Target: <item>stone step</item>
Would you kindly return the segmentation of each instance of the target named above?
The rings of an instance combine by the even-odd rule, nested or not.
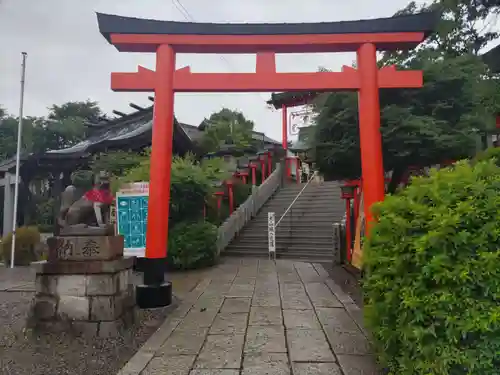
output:
[[[277,251],[276,256],[277,259],[289,259],[306,260],[310,262],[334,262],[334,255],[332,254],[330,255],[322,253],[314,253],[310,252],[304,253],[295,253],[283,252]],[[227,257],[256,257],[269,258],[269,251],[238,251],[226,250],[220,255]]]
[[[309,209],[304,207],[297,207],[293,206],[286,214],[287,217],[291,215],[295,217],[301,217],[305,215],[318,214],[327,214],[335,216],[338,215],[344,215],[344,211],[337,208],[326,207],[328,206],[313,208]],[[274,212],[277,216],[281,217],[285,213],[286,209],[274,209],[271,207],[267,208],[264,208],[258,213],[256,217],[263,216],[267,217],[268,212]]]
[[[335,223],[341,222],[343,215],[328,215],[326,216],[293,216],[291,219],[289,216],[285,216],[278,225],[281,227],[287,227],[292,228],[302,226],[310,227],[323,226],[327,226],[331,227]],[[266,227],[267,229],[268,223],[267,214],[265,218],[255,218],[248,224],[248,228],[253,227]],[[276,214],[276,222],[278,222],[280,216]]]
[[[330,244],[325,244],[310,246],[306,244],[296,244],[289,245],[285,244],[281,244],[277,242],[276,247],[277,251],[289,252],[312,253],[326,253],[333,252],[334,246],[333,242]],[[225,251],[247,251],[260,251],[267,252],[268,248],[267,243],[246,243],[242,244],[236,243],[231,243]]]
[[[297,198],[297,201],[306,200],[318,199],[325,200],[337,200],[342,201],[341,199],[340,192],[329,192],[327,193],[311,192],[309,193],[304,193]],[[271,199],[274,201],[294,200],[298,196],[295,194],[291,194],[279,193]]]
[[[309,234],[303,232],[299,233],[277,232],[276,235],[277,240],[284,241],[290,240],[292,243],[301,242],[309,243],[313,244],[326,242],[331,243],[333,239],[333,235],[328,232],[317,233]],[[267,231],[259,231],[261,232],[254,233],[250,232],[240,235],[236,241],[246,241],[244,242],[253,241],[263,241],[267,243],[268,234]]]
[[[326,200],[313,198],[310,200],[302,200],[300,199],[294,202],[291,200],[285,200],[283,201],[275,200],[263,206],[262,209],[270,207],[275,208],[288,208],[293,202],[293,207],[299,207],[303,208],[312,207],[323,207],[323,206],[339,208],[345,210],[345,206],[344,202],[339,202],[334,199],[324,199]]]
[[[301,221],[291,224],[292,229],[299,228],[304,228],[305,230],[309,229],[322,228],[327,228],[330,230],[335,222],[340,222],[340,219],[336,220],[321,220],[319,221],[309,220],[306,222]],[[268,224],[267,221],[254,221],[256,220],[250,222],[244,230],[253,230],[257,228],[266,228],[267,231]],[[278,228],[283,228],[287,227],[290,228],[290,223],[284,219],[283,219]]]
[[[303,250],[305,249],[309,251],[318,252],[324,252],[328,253],[332,251],[334,246],[333,240],[327,241],[321,243],[299,242],[284,241],[276,240],[276,248],[285,251],[293,252],[298,249]],[[268,249],[268,245],[267,241],[258,242],[246,241],[238,241],[231,244],[230,247],[232,249],[246,247],[257,248],[261,248]]]
[[[339,188],[343,185],[340,183],[322,183],[318,184],[314,183],[309,183],[309,184],[306,189],[326,189]],[[302,183],[300,184],[287,184],[283,186],[280,190],[295,190],[299,191],[305,187],[306,183]]]
[[[311,240],[318,239],[320,242],[324,239],[329,239],[333,238],[333,230],[312,232],[304,231],[280,231],[279,228],[276,232],[276,238],[305,238]],[[267,230],[263,230],[259,231],[249,231],[240,235],[241,238],[256,239],[264,238],[267,239]]]
[[[341,218],[344,214],[344,211],[333,210],[325,211],[319,211],[297,210],[288,211],[286,217],[292,214],[292,217],[302,218],[303,217],[309,218],[314,217],[325,217],[327,218],[341,216]],[[274,212],[278,218],[282,216],[284,212],[279,215],[278,216],[277,211],[262,211],[252,220],[267,220],[268,216],[268,212]]]

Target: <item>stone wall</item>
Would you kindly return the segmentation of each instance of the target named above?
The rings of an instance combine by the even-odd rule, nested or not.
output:
[[[72,247],[72,252],[49,251],[49,261],[33,263],[36,273],[36,291],[28,323],[30,327],[52,331],[70,331],[78,335],[102,336],[103,337],[120,335],[123,329],[134,322],[135,293],[131,278],[133,262],[133,258],[123,258],[111,244],[115,244],[116,239],[105,238],[93,238],[100,246],[100,250],[92,255],[89,260],[80,260],[82,255]],[[52,247],[50,242],[59,249],[68,243],[76,244],[90,240],[83,238],[57,238],[49,240],[49,248]],[[100,260],[106,254],[113,255],[112,259]]]

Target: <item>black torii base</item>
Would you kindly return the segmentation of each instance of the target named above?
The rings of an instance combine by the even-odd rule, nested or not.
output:
[[[166,258],[137,258],[141,260],[136,263],[136,269],[143,272],[143,279],[144,283],[136,286],[136,302],[138,307],[142,309],[148,309],[168,306],[172,304],[172,286],[171,282],[165,280],[166,262]]]

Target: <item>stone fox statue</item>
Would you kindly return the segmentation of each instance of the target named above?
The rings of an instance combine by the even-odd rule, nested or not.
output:
[[[109,211],[110,207],[113,202],[113,197],[110,190],[109,182],[104,181],[89,191],[80,196],[77,191],[76,187],[72,185],[68,186],[61,195],[61,205],[57,221],[62,233],[66,229],[77,226],[82,227],[94,226],[95,227],[102,227],[109,224]]]

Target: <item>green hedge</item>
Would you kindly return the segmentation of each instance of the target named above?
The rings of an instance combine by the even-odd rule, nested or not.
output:
[[[172,268],[185,270],[189,269],[193,269],[210,266],[216,263],[218,256],[216,243],[217,239],[217,227],[209,222],[200,221],[198,222],[184,222],[177,225],[169,232],[168,259],[168,263]]]
[[[366,323],[373,333],[374,344],[382,366],[394,375],[463,375],[487,375],[500,374],[500,168],[491,160],[477,161],[473,164],[463,160],[452,167],[432,172],[430,177],[413,178],[411,185],[394,196],[390,196],[374,210],[379,219],[365,248],[366,273],[364,282]]]
[[[172,162],[171,179],[171,194],[170,199],[169,222],[172,227],[183,221],[195,221],[202,218],[205,199],[213,189],[210,179],[211,175],[204,170],[200,164],[196,164],[192,156],[185,157],[187,158],[174,157]],[[113,180],[112,186],[115,191],[119,189],[124,183],[142,181],[149,181],[150,177],[150,158],[142,161],[139,165],[127,171],[123,176]]]

